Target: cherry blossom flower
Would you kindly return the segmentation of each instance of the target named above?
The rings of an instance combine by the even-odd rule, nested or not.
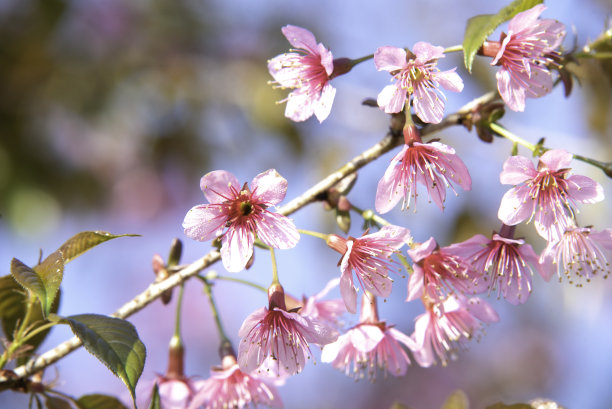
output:
[[[269,290],[269,308],[264,307],[254,312],[245,319],[239,331],[239,335],[242,339],[239,346],[238,360],[241,370],[248,373],[258,370],[267,360],[272,359],[276,366],[276,372],[279,376],[292,375],[301,371],[311,354],[309,344],[313,343],[322,346],[337,340],[338,334],[334,329],[312,318],[293,312],[286,311],[284,296],[284,291],[279,284],[273,284]]]
[[[280,214],[269,212],[267,208],[278,203],[284,199],[288,182],[275,171],[271,169],[256,176],[249,187],[246,183],[241,188],[234,174],[221,170],[211,172],[201,177],[200,186],[209,204],[198,205],[190,209],[184,219],[183,226],[186,235],[195,240],[206,241],[220,236],[222,242],[221,253],[223,263],[226,269],[231,272],[241,271],[252,256],[255,237],[272,247],[282,249],[293,248],[300,238],[296,228],[290,219]]]
[[[201,407],[205,409],[222,409],[231,408],[235,409],[254,408],[264,405],[273,408],[283,408],[282,401],[275,386],[264,378],[259,377],[255,374],[249,374],[240,370],[235,357],[227,354],[222,361],[222,367],[212,367],[210,378],[202,382],[200,387],[192,399],[188,409],[196,409]]]
[[[526,11],[519,13],[510,20],[507,34],[502,34],[499,42],[486,42],[483,48],[484,54],[495,58],[490,65],[499,65],[500,68],[496,74],[498,89],[502,98],[509,108],[515,111],[524,111],[526,98],[535,98],[543,96],[551,92],[553,84],[552,75],[546,65],[554,62],[555,49],[560,46],[565,35],[565,25],[555,20],[537,18],[547,8],[542,3]]]
[[[314,114],[320,122],[327,118],[331,110],[336,91],[329,82],[334,69],[333,54],[321,44],[316,42],[314,35],[306,29],[290,25],[281,28],[283,33],[291,45],[296,48],[290,52],[275,57],[268,62],[268,68],[275,81],[283,88],[290,88],[294,89],[284,101],[287,102],[285,116],[296,122],[304,121]]]
[[[456,195],[457,193],[451,181],[457,184],[467,191],[471,190],[471,178],[465,164],[455,153],[454,149],[439,142],[422,143],[418,134],[413,132],[414,140],[409,140],[405,137],[406,143],[398,154],[394,157],[378,185],[375,200],[375,207],[378,212],[383,214],[389,212],[403,198],[402,209],[407,209],[410,205],[411,198],[417,199],[417,182],[426,186],[429,198],[433,200],[442,211],[446,195],[446,188],[450,187]]]
[[[460,256],[461,252],[451,247],[439,248],[434,238],[432,237],[423,243],[419,244],[407,251],[413,262],[413,272],[410,276],[408,283],[408,295],[406,300],[411,301],[426,296],[434,300],[440,300],[455,292],[476,294],[486,289],[487,283],[477,271],[464,259]]]
[[[332,326],[335,326],[339,324],[339,317],[347,311],[344,301],[341,299],[327,300],[322,300],[332,289],[339,285],[340,281],[339,277],[329,281],[325,288],[319,293],[305,299],[299,313],[304,316],[306,316]]]
[[[456,348],[464,345],[466,341],[472,338],[481,327],[481,322],[488,323],[497,322],[499,317],[495,310],[485,301],[474,297],[469,299],[458,294],[448,296],[444,301],[433,302],[425,297],[426,312],[415,319],[415,331],[412,336],[416,344],[413,355],[418,364],[423,367],[428,367],[440,361],[443,366],[447,364],[449,359],[455,359]]]
[[[588,227],[581,228],[574,226],[566,229],[560,239],[555,242],[550,242],[540,256],[540,261],[545,268],[545,278],[550,279],[556,271],[560,278],[562,271],[572,283],[577,278],[579,287],[583,279],[588,282],[594,277],[602,274],[605,279],[610,274],[610,266],[604,250],[612,250],[612,229],[608,228],[601,231],[595,231]]]
[[[483,278],[488,281],[488,291],[497,289],[498,297],[502,294],[506,300],[515,305],[526,302],[531,292],[531,277],[533,273],[532,266],[544,277],[543,269],[533,248],[522,239],[513,238],[514,226],[503,225],[500,233],[494,233],[491,239],[479,234],[463,242],[449,246],[455,254],[459,255],[473,266],[479,274],[483,274]]]
[[[376,233],[366,234],[359,238],[350,237],[346,239],[336,235],[330,235],[328,245],[344,255],[340,262],[341,275],[340,282],[340,290],[347,309],[351,313],[356,313],[357,293],[353,279],[353,271],[362,288],[377,296],[386,297],[392,292],[392,280],[389,276],[389,271],[393,266],[390,257],[404,245],[412,240],[409,230],[397,226],[387,225]]]
[[[408,54],[403,48],[387,46],[378,48],[374,55],[374,61],[378,71],[389,71],[396,81],[393,85],[386,86],[379,94],[377,100],[379,106],[387,113],[396,113],[402,111],[408,98],[413,97],[412,102],[418,117],[425,122],[432,123],[439,123],[443,116],[445,97],[439,90],[439,86],[451,91],[460,92],[463,88],[463,82],[455,70],[441,71],[437,68],[437,60],[444,57],[444,48],[432,45],[425,42],[417,42]]]
[[[367,375],[369,379],[374,380],[378,368],[383,370],[385,374],[389,373],[394,376],[401,376],[405,374],[410,361],[409,357],[400,343],[411,349],[415,347],[414,341],[408,336],[383,321],[379,321],[376,309],[376,299],[374,295],[364,295],[362,301],[362,311],[359,324],[350,329],[333,343],[324,345],[321,358],[322,362],[330,363],[336,368],[344,371],[347,376],[354,376],[358,379]]]
[[[498,213],[498,217],[504,224],[515,225],[525,220],[534,220],[534,224],[539,234],[548,241],[557,241],[567,227],[574,226],[575,206],[578,202],[583,203],[595,203],[604,200],[603,189],[600,184],[588,177],[580,175],[569,176],[572,154],[560,149],[546,151],[540,158],[537,170],[530,159],[522,156],[512,156],[505,161],[500,177],[500,183],[517,185],[505,193],[502,199]]]

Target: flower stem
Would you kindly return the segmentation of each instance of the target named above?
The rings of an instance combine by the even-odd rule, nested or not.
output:
[[[212,294],[212,286],[207,280],[200,276],[204,284],[204,291],[209,301],[211,309],[212,314],[220,337],[221,343],[229,343],[229,339],[226,334],[223,328],[218,311],[217,307]]]
[[[328,234],[325,234],[308,230],[298,229],[298,231],[299,233],[304,234],[322,239],[322,240],[327,241],[329,236]]]
[[[463,46],[461,45],[455,45],[453,46],[447,47],[444,51],[444,53],[448,53],[457,52],[463,51]]]
[[[174,337],[178,338],[180,341],[181,337],[180,333],[181,323],[181,317],[182,303],[184,291],[184,283],[181,283],[178,296],[176,308],[175,323]]]
[[[216,276],[215,279],[235,282],[249,286],[264,292],[267,292],[267,288],[264,287],[255,283],[245,280],[237,278],[225,276]],[[198,276],[199,278],[204,280],[204,278],[200,276]]]
[[[278,272],[275,254],[274,248],[270,248],[271,259],[272,263],[272,272],[273,276],[272,280],[272,284],[280,284],[278,277]]]
[[[362,62],[367,61],[373,58],[375,54],[371,54],[360,58],[355,59],[351,59],[350,63],[351,67],[351,68]]]
[[[355,211],[355,212],[360,214],[366,222],[373,222],[380,226],[380,225],[385,226],[391,224],[383,218],[377,215],[371,210],[363,210],[352,204],[351,205],[351,210]]]
[[[509,131],[496,123],[490,123],[489,126],[491,130],[505,138],[513,142],[525,147],[533,152],[537,152],[538,148],[537,146],[528,142],[514,134]]]

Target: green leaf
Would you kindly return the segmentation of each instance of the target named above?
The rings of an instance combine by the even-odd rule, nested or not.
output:
[[[94,247],[109,240],[121,237],[134,237],[140,235],[134,234],[124,234],[116,235],[103,231],[85,231],[76,234],[65,242],[57,251],[61,251],[64,257],[64,262],[67,263]]]
[[[451,394],[447,399],[441,408],[442,409],[469,409],[469,402],[467,397],[463,391],[459,390],[454,390]]]
[[[15,280],[39,300],[43,311],[43,317],[45,317],[50,313],[52,305],[62,280],[64,267],[64,261],[61,252],[57,251],[46,258],[43,262],[32,269],[14,257],[11,262],[11,273]]]
[[[155,383],[153,389],[151,402],[148,409],[161,409],[161,404],[158,385],[159,384]]]
[[[136,330],[132,324],[125,320],[96,314],[82,314],[64,318],[61,322],[69,324],[73,332],[82,342],[87,351],[101,361],[118,377],[126,384],[135,403],[135,387],[144,367],[146,352],[145,346],[140,340]]]
[[[64,399],[56,397],[48,396],[47,396],[45,400],[45,405],[47,409],[73,409],[73,407],[70,403],[70,402]]]
[[[502,9],[496,14],[478,15],[469,19],[465,31],[463,45],[465,67],[471,72],[473,61],[477,52],[490,34],[501,24],[509,20],[517,14],[521,12],[529,9],[543,2],[543,0],[515,0],[509,5]]]
[[[99,394],[92,394],[88,395],[85,395],[81,397],[76,401],[80,409],[128,409],[116,398],[111,396]]]

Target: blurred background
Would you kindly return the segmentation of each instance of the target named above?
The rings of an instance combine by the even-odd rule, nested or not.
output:
[[[211,244],[190,241],[180,227],[188,208],[206,202],[199,188],[199,177],[212,170],[226,169],[243,182],[272,167],[290,181],[286,202],[385,136],[389,120],[382,111],[360,105],[364,98],[374,98],[389,81],[388,73],[379,73],[370,61],[332,82],[338,91],[330,117],[321,125],[313,118],[299,125],[283,117],[284,105],[275,104],[287,94],[268,85],[267,60],[290,47],[279,29],[289,23],[307,28],[338,57],[360,58],[385,45],[410,47],[419,40],[446,47],[461,43],[467,19],[477,14],[495,13],[507,2],[481,0],[413,2],[356,0],[350,3],[325,1],[169,0],[0,0],[0,247],[0,264],[7,275],[12,257],[34,266],[41,250],[48,255],[77,231],[92,230],[142,234],[141,238],[122,238],[106,243],[69,264],[65,271],[60,315],[86,313],[110,314],[154,280],[150,261],[155,252],[166,257],[171,239],[177,237],[184,241],[183,262],[189,263],[208,252]],[[573,409],[612,407],[612,393],[607,382],[612,374],[611,282],[597,279],[582,288],[534,277],[534,292],[526,304],[516,307],[489,297],[502,319],[446,367],[422,368],[413,365],[403,378],[379,376],[375,383],[356,382],[325,363],[311,364],[279,390],[287,408],[388,408],[396,400],[414,409],[437,409],[454,389],[464,389],[475,409],[499,401],[511,403],[545,396]],[[391,222],[410,228],[417,242],[433,236],[443,246],[498,229],[497,207],[508,186],[500,186],[498,176],[512,145],[503,139],[485,145],[472,133],[456,128],[436,135],[456,149],[474,178],[472,192],[450,193],[443,213],[422,194],[416,212],[396,209],[387,215]],[[548,147],[564,149],[603,161],[612,161],[610,66],[605,69],[595,60],[572,67],[581,79],[567,100],[560,86],[544,98],[527,101],[526,113],[507,112],[501,124],[533,143],[544,136]],[[303,235],[296,249],[278,252],[279,274],[286,291],[296,296],[315,294],[339,274],[338,255],[317,239]],[[183,332],[187,350],[186,374],[207,378],[211,366],[218,365],[218,338],[200,282],[186,283]],[[95,359],[80,349],[47,370],[44,377],[72,396],[99,393],[127,396],[123,384]],[[604,30],[612,10],[610,0],[559,0],[548,3],[543,18],[557,18],[569,28],[564,48],[581,47]],[[167,344],[173,331],[174,301],[167,308],[158,301],[131,318],[149,351],[142,381],[165,371]],[[237,331],[246,316],[267,303],[264,293],[232,283],[220,282],[213,288],[225,326],[237,348]],[[464,69],[460,52],[438,62],[442,71],[456,66],[466,85],[462,94],[447,93],[447,113],[485,92],[495,89],[494,68],[478,57],[471,77]],[[420,303],[405,303],[406,278],[397,277],[391,297],[380,305],[380,316],[407,334],[413,333],[413,319],[423,311]],[[395,150],[362,170],[349,199],[360,208],[373,208],[375,188]],[[293,216],[298,228],[338,233],[332,214],[316,203]],[[600,229],[612,226],[610,206],[607,202],[581,207],[580,223]],[[237,275],[266,286],[271,280],[269,256],[258,250],[254,267]],[[593,177],[612,195],[612,183],[600,170],[575,162],[575,172]],[[7,392],[0,394],[1,407],[27,407],[28,396]],[[41,353],[72,336],[67,328],[55,328],[40,349]],[[545,246],[530,224],[516,229],[539,251]],[[354,219],[350,234],[361,235],[361,222]],[[357,317],[346,317],[347,325],[355,324]],[[220,263],[213,268],[227,275]]]

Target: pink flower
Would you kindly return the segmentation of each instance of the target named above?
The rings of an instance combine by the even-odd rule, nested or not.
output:
[[[193,381],[191,378],[185,377],[176,378],[157,375],[154,380],[144,380],[140,381],[137,387],[136,392],[138,407],[149,407],[152,397],[153,388],[157,383],[161,407],[169,409],[187,409],[199,386],[201,381]],[[130,403],[125,406],[129,407],[132,406],[130,398]]]
[[[347,311],[343,299],[326,300],[322,300],[328,293],[328,292],[339,284],[340,280],[339,277],[331,280],[321,292],[304,300],[304,304],[300,311],[300,315],[306,316],[332,326],[338,325],[339,317]]]
[[[515,305],[526,302],[531,290],[532,265],[544,278],[544,273],[533,248],[522,239],[513,239],[514,227],[503,225],[500,234],[494,233],[491,239],[479,234],[461,243],[449,246],[455,254],[458,254],[473,266],[477,272],[483,274],[483,278],[488,281],[488,291],[498,289],[498,298],[502,293],[506,300]]]
[[[540,262],[545,266],[545,277],[548,281],[556,271],[560,278],[563,271],[569,280],[573,280],[572,276],[579,280],[584,279],[588,282],[597,275],[603,275],[605,279],[610,274],[610,265],[603,250],[612,250],[612,229],[605,229],[601,231],[596,231],[589,228],[579,228],[574,226],[567,228],[558,241],[549,243],[540,256]],[[581,286],[580,280],[577,285]]]
[[[437,60],[445,56],[443,47],[437,47],[425,42],[417,42],[409,55],[403,48],[387,46],[378,48],[374,55],[374,61],[378,71],[389,71],[396,81],[395,84],[386,86],[378,96],[377,103],[387,113],[397,113],[403,110],[407,98],[413,96],[412,103],[419,118],[425,122],[432,123],[439,123],[443,116],[445,98],[438,88],[440,86],[450,91],[459,92],[463,89],[463,83],[459,75],[455,73],[455,69],[441,72],[437,67]]]
[[[585,176],[577,175],[569,176],[572,154],[560,149],[554,149],[546,152],[541,156],[536,170],[531,160],[522,156],[512,156],[505,161],[500,177],[500,183],[516,185],[503,196],[498,213],[498,217],[504,224],[515,225],[525,220],[534,219],[534,224],[539,234],[548,241],[555,241],[559,239],[567,227],[574,226],[574,217],[575,211],[573,206],[577,203],[595,203],[604,199],[603,189],[600,184]]]
[[[362,312],[360,323],[342,335],[333,343],[323,346],[321,362],[331,363],[336,369],[343,370],[349,376],[353,375],[357,378],[362,378],[367,374],[369,379],[374,380],[378,368],[395,376],[401,376],[406,373],[407,367],[410,363],[410,359],[400,343],[412,349],[415,345],[412,339],[392,326],[378,320],[375,297],[371,295],[372,301],[364,294],[362,302]]]
[[[445,299],[448,294],[452,294],[456,291],[463,293],[478,293],[484,290],[487,284],[471,265],[459,255],[458,251],[451,247],[439,248],[433,236],[425,242],[415,246],[407,252],[413,261],[413,272],[410,276],[408,283],[408,291],[407,302],[426,296],[434,300]]]
[[[262,405],[274,408],[282,408],[283,404],[275,386],[254,374],[249,374],[241,371],[234,356],[229,355],[223,358],[223,366],[219,368],[215,367],[211,369],[211,377],[203,382],[191,402],[188,409],[196,409],[200,407],[207,409],[222,409],[231,408],[235,409],[254,408]]]
[[[440,361],[445,366],[449,359],[455,359],[456,348],[463,346],[467,340],[471,339],[481,327],[481,322],[488,323],[497,322],[500,318],[493,308],[485,301],[474,297],[469,299],[459,295],[451,295],[442,302],[434,302],[426,301],[426,312],[415,319],[415,331],[412,336],[416,344],[413,355],[418,364],[424,367],[428,367]]]
[[[389,271],[393,266],[390,257],[406,243],[412,241],[409,230],[401,227],[388,225],[383,227],[380,231],[357,238],[349,237],[348,240],[336,235],[331,235],[328,241],[328,245],[343,254],[340,264],[341,273],[340,288],[347,310],[352,313],[356,313],[357,293],[353,279],[353,271],[362,288],[377,296],[386,297],[391,293],[392,285],[392,280],[389,276]]]
[[[315,37],[310,31],[296,26],[288,25],[282,28],[283,33],[291,45],[296,48],[287,53],[275,57],[268,62],[268,68],[275,81],[283,88],[290,88],[294,89],[285,100],[287,102],[285,116],[295,121],[304,121],[314,114],[320,122],[327,118],[332,106],[336,91],[329,83],[334,67],[332,53],[325,48],[321,43],[317,44]]]
[[[269,308],[261,308],[247,317],[239,330],[239,335],[242,339],[239,346],[238,360],[240,368],[245,372],[250,373],[258,369],[269,359],[275,360],[276,368],[276,373],[280,376],[296,374],[301,371],[311,354],[309,344],[313,343],[322,346],[336,340],[338,335],[335,330],[307,316],[303,316],[295,312],[286,311],[283,288],[279,285],[274,283],[269,290]]]
[[[210,172],[201,178],[200,187],[209,203],[196,206],[190,209],[184,219],[183,226],[186,235],[195,240],[204,241],[221,236],[222,245],[221,250],[222,261],[228,271],[237,272],[243,269],[252,255],[255,236],[271,247],[282,249],[293,248],[300,238],[296,228],[290,219],[282,215],[266,210],[270,206],[275,205],[284,199],[288,182],[275,171],[271,169],[256,176],[249,187],[246,183],[241,187],[233,174],[222,170]]]
[[[523,111],[525,106],[525,99],[541,97],[551,92],[553,84],[551,72],[545,66],[553,61],[552,57],[556,48],[560,46],[565,35],[565,26],[556,20],[548,19],[538,19],[539,15],[547,8],[540,4],[526,11],[519,13],[510,21],[507,34],[502,33],[499,43],[485,43],[484,51],[485,55],[495,56],[490,65],[500,65],[500,68],[496,74],[498,89],[502,98],[509,108],[515,111]]]
[[[417,192],[417,182],[426,186],[429,198],[433,200],[442,210],[446,195],[446,188],[450,187],[456,195],[457,193],[451,182],[456,183],[465,190],[471,190],[471,178],[465,165],[452,148],[439,142],[421,143],[419,137],[419,141],[405,144],[403,148],[392,160],[384,175],[378,184],[375,201],[376,210],[383,214],[388,212],[403,198],[402,209],[409,208],[412,197],[416,205]]]

